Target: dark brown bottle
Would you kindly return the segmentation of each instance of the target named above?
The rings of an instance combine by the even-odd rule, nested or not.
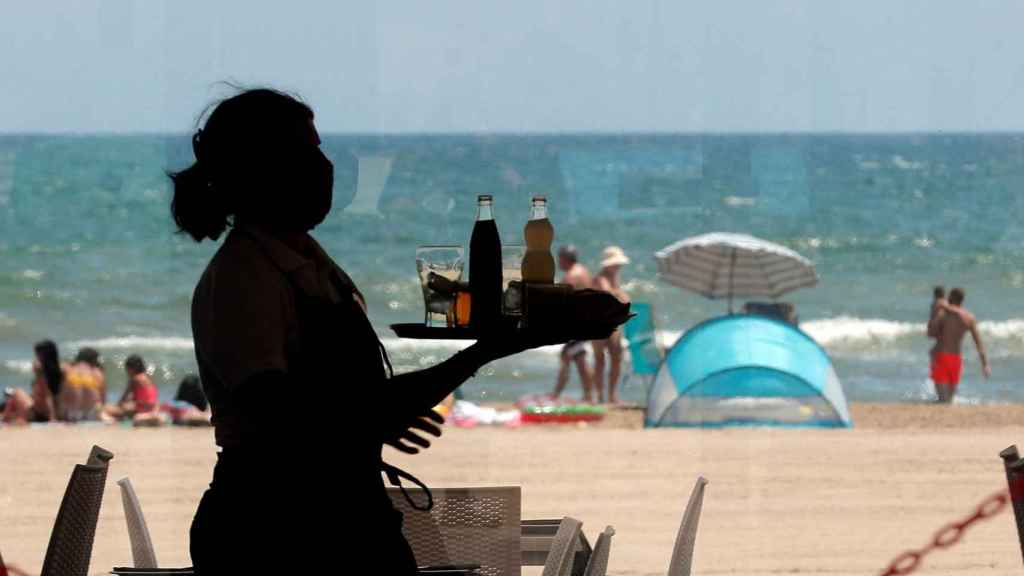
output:
[[[491,195],[480,195],[478,199],[478,209],[477,218],[471,235],[469,280],[471,296],[470,326],[478,330],[491,330],[499,325],[501,315],[502,279],[501,242],[493,215],[493,199]]]

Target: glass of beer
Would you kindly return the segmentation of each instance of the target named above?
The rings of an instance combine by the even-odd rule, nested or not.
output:
[[[453,283],[458,283],[461,279],[464,266],[463,247],[455,245],[432,245],[418,247],[416,251],[416,264],[424,299],[425,313],[424,323],[428,326],[449,326],[449,318],[453,318],[452,309],[455,303],[456,294],[439,291],[432,288],[430,280],[433,274]],[[435,281],[432,285],[436,286],[447,283]]]

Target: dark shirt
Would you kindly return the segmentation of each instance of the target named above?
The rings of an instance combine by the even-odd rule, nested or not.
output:
[[[350,324],[367,322],[358,308],[361,297],[349,278],[312,239],[312,255],[299,254],[275,238],[253,228],[232,230],[205,270],[195,290],[192,305],[192,326],[201,381],[210,403],[217,445],[228,449],[243,444],[236,403],[232,398],[238,387],[254,375],[276,371],[293,376],[294,390],[280,390],[282,414],[267,416],[273,420],[289,416],[289,407],[298,412],[294,417],[313,418],[330,417],[333,406],[324,402],[334,397],[348,404],[355,398],[378,392],[384,372],[374,336],[343,325],[330,326],[331,334],[321,335],[319,326],[302,326],[303,308],[336,309],[339,320]],[[324,347],[323,336],[331,339],[328,356],[317,356],[316,352]],[[374,338],[373,342],[360,341],[357,347],[346,341],[360,336]],[[322,313],[305,310],[315,322]],[[312,377],[316,380],[295,382],[295,377]],[[370,358],[356,351],[374,350]],[[314,406],[325,411],[320,415],[313,411]]]
[[[356,519],[361,529],[344,538],[343,555],[358,554],[371,547],[386,550],[395,567],[386,573],[404,574],[415,571],[411,553],[401,534],[401,516],[392,508],[381,479],[382,430],[373,415],[383,409],[388,380],[379,341],[365,313],[363,298],[350,279],[311,237],[301,254],[274,237],[253,228],[234,228],[206,269],[193,295],[192,322],[201,382],[211,406],[216,442],[224,449],[193,526],[192,556],[197,567],[226,558],[236,558],[262,542],[286,550],[312,564],[322,564],[338,552],[335,534],[322,528],[344,518]],[[280,400],[259,404],[276,413],[265,414],[266,428],[253,432],[274,446],[260,445],[260,438],[246,438],[246,431],[262,422],[261,415],[247,415],[244,429],[237,395],[254,377],[274,373],[282,389],[262,391]],[[221,535],[227,532],[238,536],[229,543]]]

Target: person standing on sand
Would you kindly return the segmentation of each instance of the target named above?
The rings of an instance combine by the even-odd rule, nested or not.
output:
[[[571,341],[563,346],[560,355],[560,365],[552,398],[558,398],[564,390],[569,378],[570,364],[575,364],[581,380],[583,391],[583,401],[588,402],[593,402],[592,387],[592,376],[586,361],[586,341]],[[563,245],[558,252],[558,266],[564,272],[563,283],[571,285],[575,290],[590,288],[592,282],[590,273],[578,260],[578,252],[574,245]]]
[[[198,242],[227,236],[204,270],[192,297],[192,327],[201,384],[211,406],[215,443],[220,447],[211,483],[201,499],[191,527],[190,552],[197,575],[261,574],[277,570],[282,561],[291,573],[322,573],[343,557],[347,574],[416,575],[418,565],[402,532],[402,514],[393,507],[381,475],[405,474],[381,460],[384,444],[410,455],[431,444],[425,436],[439,436],[441,418],[431,409],[488,362],[536,347],[560,342],[516,333],[483,338],[436,366],[396,375],[367,315],[364,296],[353,281],[309,233],[331,214],[334,167],[322,150],[312,108],[288,94],[268,89],[251,89],[217,103],[191,141],[196,163],[169,175],[174,185],[170,211],[178,228]],[[282,422],[281,395],[310,399],[308,407]],[[340,537],[334,526],[352,518],[359,526]],[[367,241],[360,253],[376,249]]]
[[[623,350],[622,330],[620,326],[606,340],[596,340],[592,342],[595,357],[594,378],[594,387],[597,393],[597,402],[604,403],[605,397],[604,390],[605,376],[605,356],[608,355],[607,396],[608,402],[614,404],[618,402],[617,387],[620,378]],[[631,300],[627,293],[621,288],[620,275],[622,266],[629,264],[630,260],[619,246],[609,246],[603,252],[600,272],[594,277],[593,288],[610,293],[625,304]]]
[[[940,309],[928,323],[928,335],[937,339],[931,363],[931,378],[935,386],[939,403],[951,403],[960,379],[962,368],[962,343],[964,335],[970,331],[980,359],[984,376],[989,379],[991,372],[977,325],[976,318],[962,306],[965,296],[964,289],[954,288],[949,293],[948,304],[939,304]]]

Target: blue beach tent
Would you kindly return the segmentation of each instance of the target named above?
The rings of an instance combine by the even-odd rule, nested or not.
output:
[[[646,427],[714,427],[737,426],[852,427],[845,395],[827,353],[811,337],[797,327],[782,321],[760,315],[729,315],[705,321],[686,332],[667,353],[649,392],[645,423]]]

